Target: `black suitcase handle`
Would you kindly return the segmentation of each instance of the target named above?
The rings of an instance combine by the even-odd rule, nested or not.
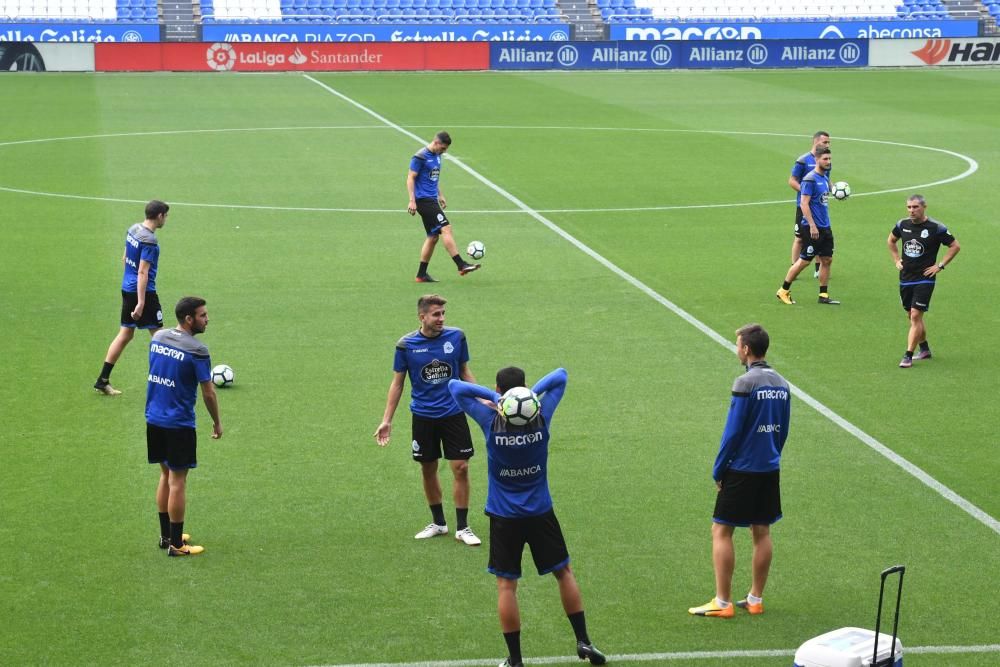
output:
[[[905,565],[898,565],[886,569],[880,574],[881,581],[875,631],[875,643],[872,663],[872,667],[892,667],[894,663],[894,658],[897,635],[901,594],[905,569]],[[878,661],[878,646],[884,591],[886,578],[895,573],[899,573],[896,605],[893,624],[892,642],[889,655],[885,660]]]

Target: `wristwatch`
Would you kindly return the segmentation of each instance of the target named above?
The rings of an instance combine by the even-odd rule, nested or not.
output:
[[[945,264],[941,262],[939,262],[938,264],[937,262],[937,267],[939,270],[943,270],[945,268]]]

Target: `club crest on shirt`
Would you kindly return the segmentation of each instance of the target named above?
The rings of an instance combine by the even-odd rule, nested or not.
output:
[[[925,239],[928,238],[929,234],[928,230],[924,229],[921,233],[920,236]]]
[[[446,341],[443,346],[443,349],[446,354],[450,354],[454,351],[454,347],[452,343],[450,341]]]

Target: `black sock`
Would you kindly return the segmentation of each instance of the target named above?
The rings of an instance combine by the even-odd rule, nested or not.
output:
[[[103,366],[98,379],[99,382],[105,383],[109,382],[111,373],[113,369],[114,365],[113,363],[104,362]]]
[[[519,665],[522,661],[520,642],[520,630],[511,632],[503,633],[504,638],[508,648],[509,659],[510,665]]]
[[[430,505],[430,509],[432,513],[433,521],[437,525],[442,526],[446,526],[446,521],[444,517],[443,509],[443,505],[440,503],[436,504]]]
[[[824,294],[828,293],[828,286],[826,285],[821,285],[819,289],[819,294]]]
[[[912,358],[913,354],[913,351],[911,350],[907,350],[904,355],[905,358]]]
[[[929,344],[926,340],[922,342],[919,345],[920,350],[925,352],[930,350],[929,349]]]
[[[820,264],[821,263],[817,262],[815,264],[815,270],[818,272],[820,269]]]
[[[782,285],[782,289],[786,290],[786,291],[790,289],[791,285],[791,282],[785,281],[784,281]]]
[[[417,274],[417,276],[422,276],[426,275],[429,262],[420,262]]]
[[[170,538],[170,527],[169,514],[166,512],[159,512],[160,534],[162,538]]]
[[[179,548],[183,546],[183,521],[178,523],[170,522],[169,529],[170,527],[170,541],[172,546]]]
[[[466,263],[461,257],[459,254],[455,254],[457,255],[452,256],[452,258],[458,268],[462,268]]]
[[[468,508],[456,508],[456,515],[457,523],[456,530],[462,530],[468,527]]]
[[[585,616],[585,612],[581,610],[581,611],[573,614],[569,614],[568,618],[573,628],[577,640],[589,644],[591,643],[587,634]]]

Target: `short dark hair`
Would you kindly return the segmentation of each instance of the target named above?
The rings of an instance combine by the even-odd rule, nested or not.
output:
[[[736,333],[743,345],[747,346],[754,357],[762,358],[765,357],[769,346],[769,336],[765,329],[759,324],[755,323],[751,323],[739,328]]]
[[[175,306],[175,315],[179,323],[184,323],[188,316],[194,317],[198,308],[206,305],[206,300],[200,297],[188,296],[180,299]]]
[[[500,369],[496,375],[496,383],[498,390],[501,394],[505,393],[512,388],[517,387],[526,386],[525,371],[519,367],[511,366]]]
[[[920,194],[911,194],[907,199],[908,202],[912,201],[916,201],[922,206],[926,206],[926,201],[924,196]]]
[[[814,141],[822,137],[830,137],[829,133],[825,131],[817,131],[813,136]]]
[[[452,142],[452,140],[449,133],[445,131],[440,131],[435,135],[435,139],[442,144],[449,146]]]
[[[162,214],[166,214],[169,210],[169,205],[162,201],[154,199],[148,202],[145,208],[145,215],[146,219],[151,220],[155,219]]]
[[[435,294],[430,294],[419,297],[417,304],[418,313],[424,313],[428,311],[431,306],[443,306],[448,302],[442,296]]]
[[[821,147],[816,150],[815,156],[818,158],[824,155],[831,154],[831,149],[827,147]]]

